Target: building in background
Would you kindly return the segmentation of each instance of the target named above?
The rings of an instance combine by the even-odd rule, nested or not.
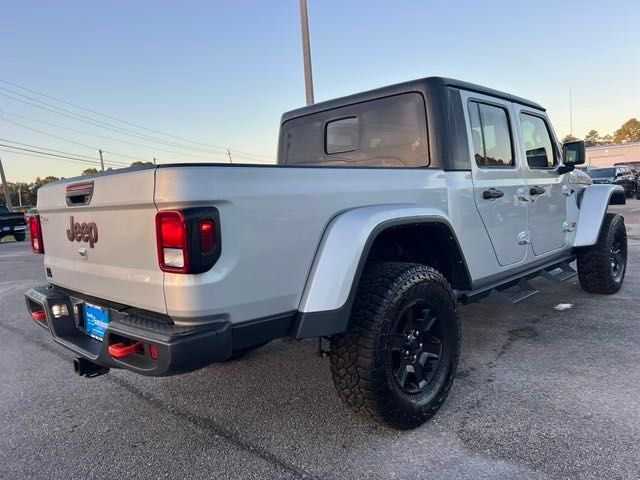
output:
[[[640,142],[634,142],[632,143],[618,144],[595,146],[586,148],[586,165],[595,167],[612,165],[616,163],[627,162],[640,162]]]

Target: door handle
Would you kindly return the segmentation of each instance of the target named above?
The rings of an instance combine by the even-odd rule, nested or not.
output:
[[[544,187],[538,186],[533,186],[535,187],[531,187],[529,193],[531,194],[529,195],[535,196],[543,194],[547,191],[546,190]]]
[[[484,191],[483,194],[483,198],[486,199],[495,199],[500,198],[504,196],[504,192],[500,190],[498,190],[494,188],[488,188],[490,189]]]

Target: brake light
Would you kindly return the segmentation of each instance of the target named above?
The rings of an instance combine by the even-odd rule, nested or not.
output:
[[[219,220],[218,209],[211,207],[199,207],[181,210],[161,211],[156,214],[157,250],[160,269],[166,272],[186,274],[194,274],[206,272],[214,265],[221,253]]]
[[[215,234],[215,225],[213,220],[209,219],[199,220],[198,227],[200,244],[200,248],[202,252],[208,252],[214,249],[216,239]]]
[[[158,213],[156,217],[157,239],[159,259],[161,270],[178,273],[188,273],[188,267],[187,228],[183,214],[179,211],[164,211]]]
[[[39,254],[44,254],[44,248],[42,236],[41,224],[39,215],[34,215],[29,218],[29,227],[30,239],[33,252]]]

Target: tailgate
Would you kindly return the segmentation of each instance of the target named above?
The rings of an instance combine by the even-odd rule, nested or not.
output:
[[[162,313],[166,312],[163,289],[163,274],[158,265],[155,228],[156,208],[154,202],[155,168],[146,168],[54,183],[41,188],[38,193],[38,205],[41,221],[45,254],[44,260],[48,281],[56,285],[99,298]]]

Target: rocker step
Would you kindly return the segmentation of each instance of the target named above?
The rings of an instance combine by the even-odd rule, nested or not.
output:
[[[504,288],[499,287],[492,289],[489,298],[492,299],[498,303],[507,304],[516,304],[540,292],[525,279],[521,279],[515,286],[511,286]],[[518,290],[509,291],[515,288]]]
[[[549,280],[554,281],[559,283],[564,282],[575,277],[578,273],[566,262],[564,262],[553,268],[546,269],[541,272],[541,276]]]
[[[498,303],[509,304],[513,304],[518,303],[538,293],[538,290],[527,281],[541,275],[547,279],[558,283],[566,281],[576,276],[577,272],[570,266],[570,262],[574,261],[576,257],[570,256],[562,260],[549,263],[523,272],[518,275],[473,291],[457,291],[456,294],[459,301],[464,304],[468,304],[488,298]]]

